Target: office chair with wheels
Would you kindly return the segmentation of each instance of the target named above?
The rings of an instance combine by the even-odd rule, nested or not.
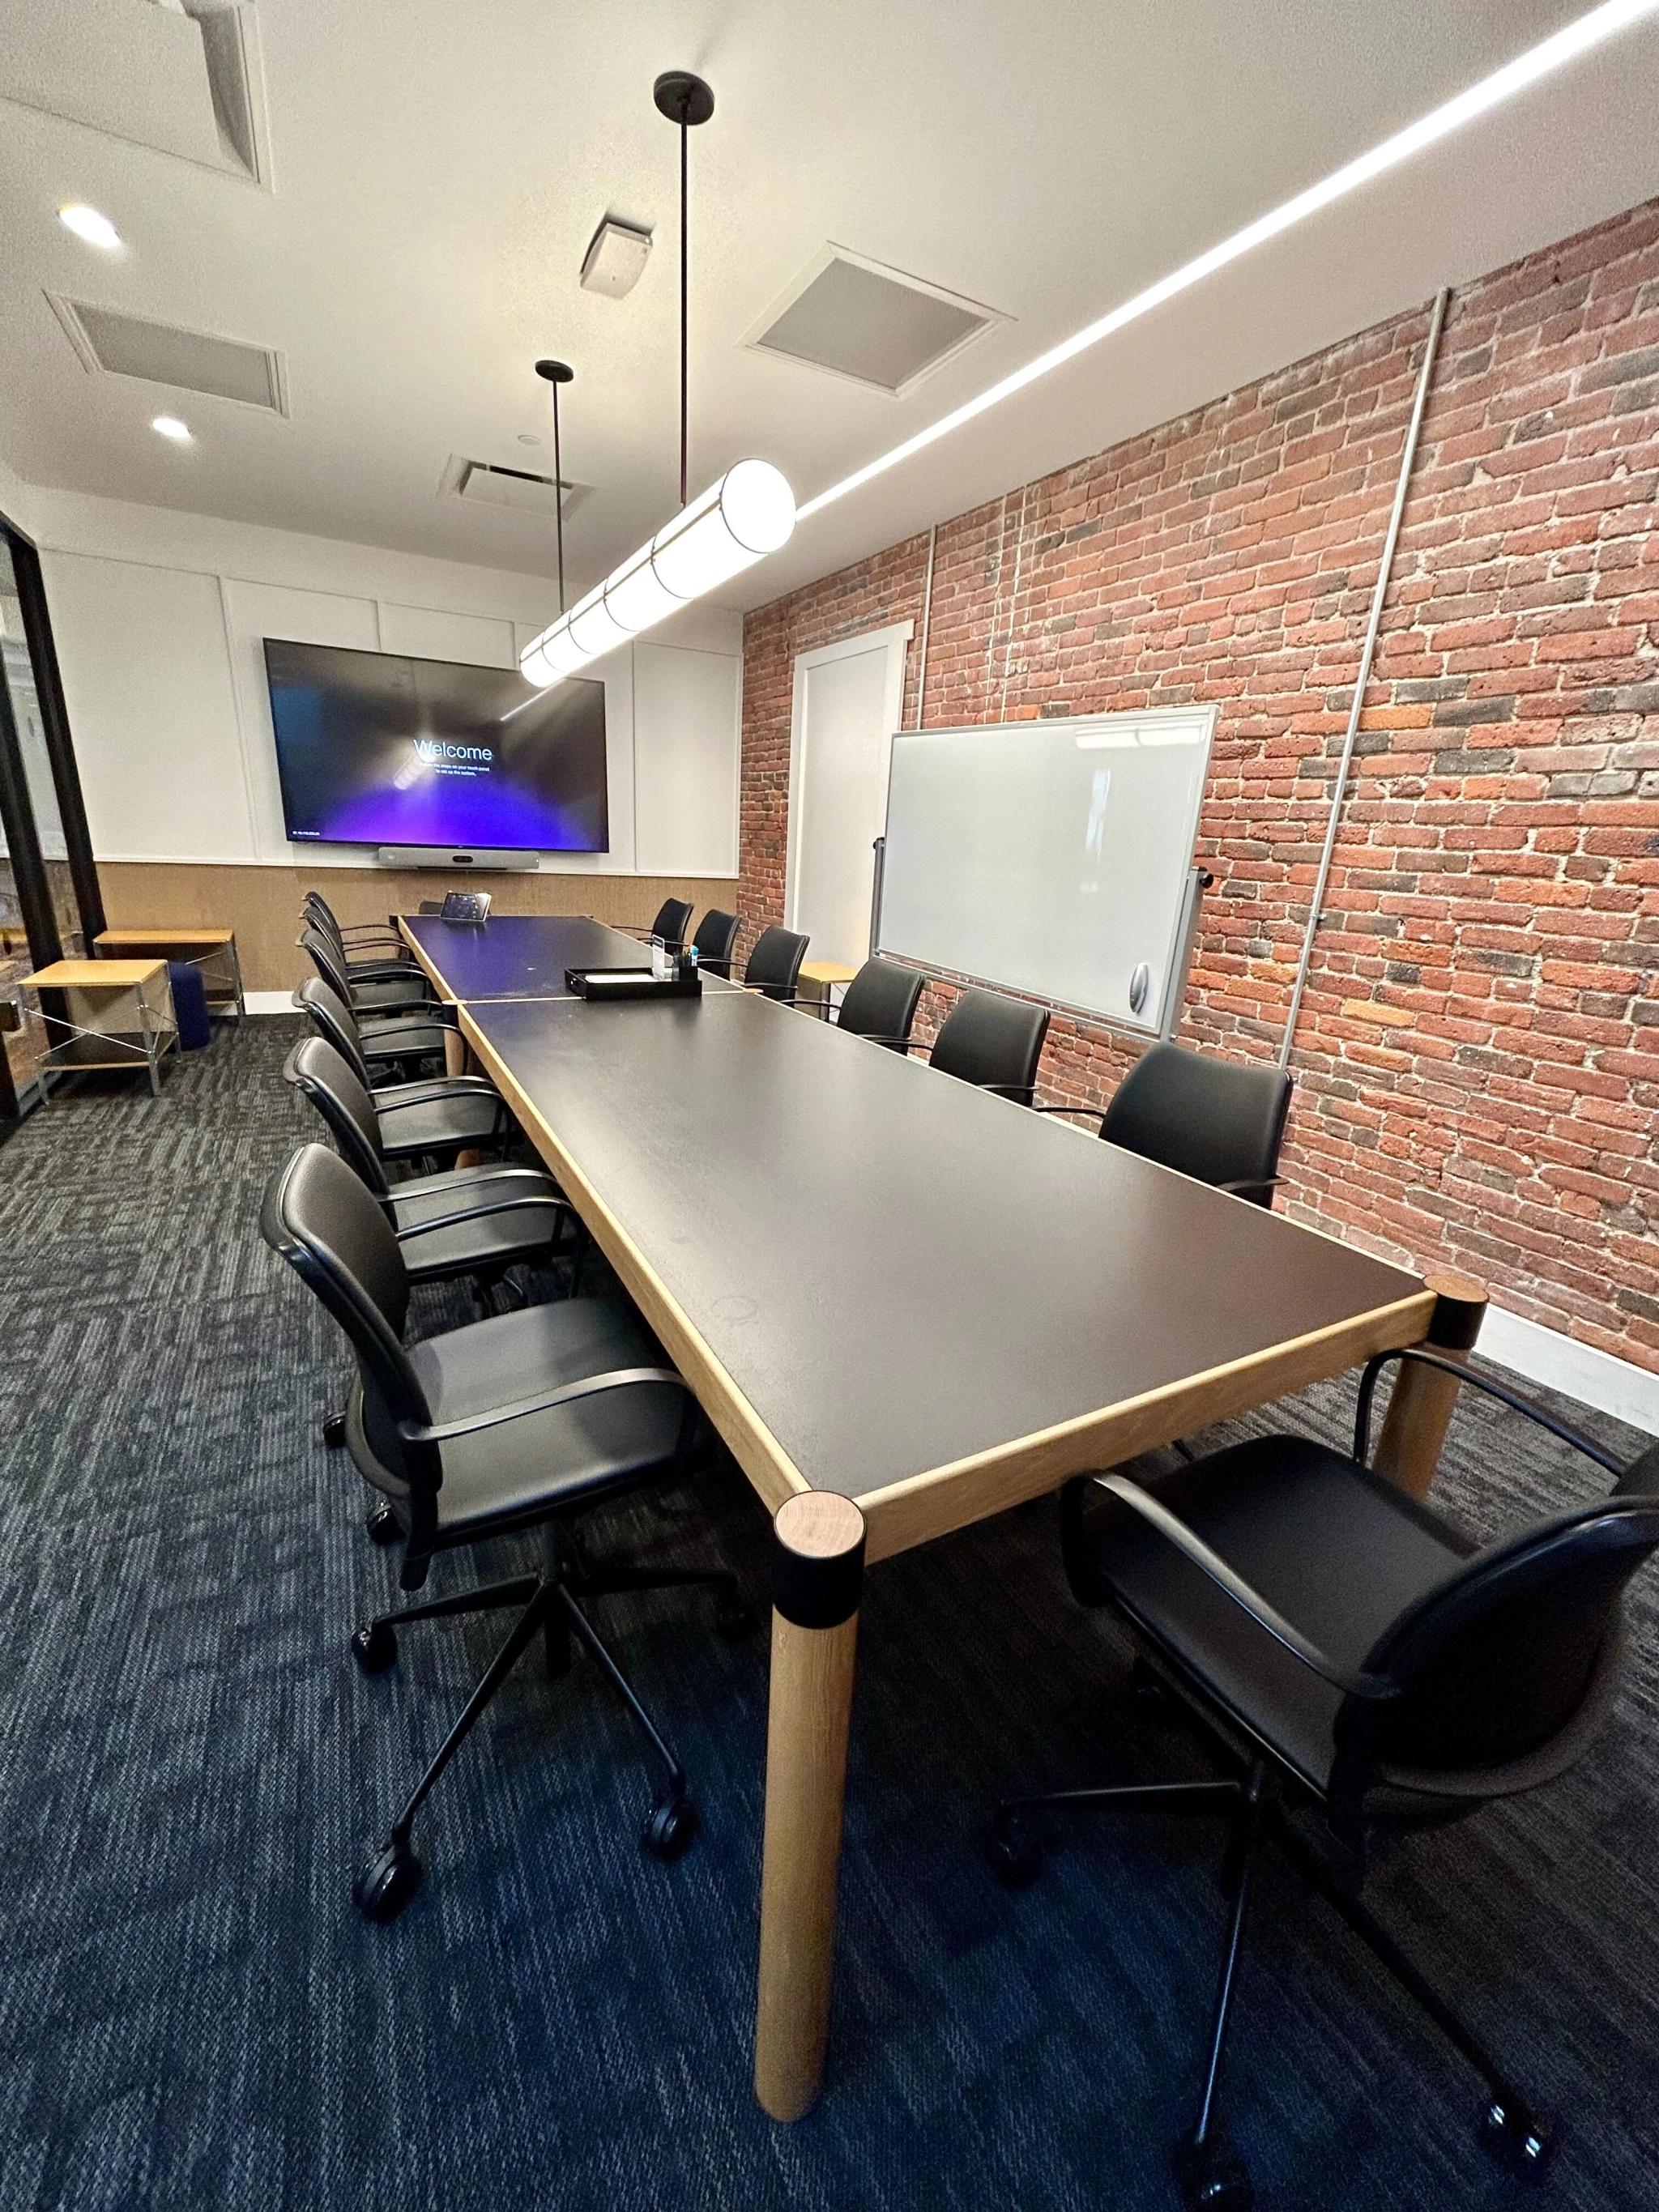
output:
[[[928,1054],[930,1066],[1028,1105],[1032,1100],[1037,1069],[1050,1018],[1049,1009],[1030,1001],[1012,1000],[979,989],[963,988],[940,1028]]]
[[[704,914],[691,940],[698,957],[699,969],[728,979],[742,923],[740,916],[712,908]]]
[[[293,994],[293,1004],[307,1016],[314,1029],[356,1066],[367,1085],[384,1079],[388,1072],[402,1080],[446,1073],[447,1041],[454,1030],[438,1005],[402,1014],[357,1019],[344,1000],[317,975],[305,979]]]
[[[1621,1663],[1623,1587],[1659,1544],[1659,1444],[1628,1467],[1499,1383],[1421,1347],[1375,1357],[1363,1373],[1352,1457],[1293,1436],[1270,1436],[1224,1449],[1150,1482],[1116,1474],[1075,1479],[1062,1492],[1061,1544],[1078,1600],[1116,1612],[1220,1750],[1225,1773],[1215,1780],[1072,1790],[1004,1802],[988,1838],[992,1866],[1012,1886],[1034,1879],[1042,1858],[1033,1814],[1083,1808],[1212,1814],[1231,1823],[1223,1885],[1231,1902],[1197,2119],[1174,2154],[1185,2203],[1232,2212],[1252,2203],[1248,2178],[1218,2117],[1218,2076],[1258,1844],[1268,1834],[1486,2083],[1483,2140],[1499,2160],[1520,2172],[1540,2170],[1553,2146],[1550,2129],[1360,1901],[1370,1844],[1381,1827],[1460,1818],[1557,1778],[1586,1750],[1608,1711]],[[1422,1362],[1457,1377],[1540,1425],[1616,1478],[1610,1497],[1552,1515],[1486,1547],[1365,1467],[1371,1399],[1380,1370],[1396,1358]],[[1288,1818],[1299,1809],[1316,1816],[1317,1844]]]
[[[362,1672],[376,1675],[396,1659],[398,1630],[413,1621],[489,1611],[514,1610],[514,1626],[354,1887],[354,1900],[368,1918],[388,1921],[410,1899],[423,1876],[410,1839],[418,1809],[520,1657],[540,1633],[552,1673],[564,1672],[573,1633],[622,1695],[668,1775],[642,1829],[644,1848],[666,1860],[686,1848],[697,1824],[684,1770],[592,1625],[581,1601],[621,1591],[702,1585],[718,1592],[717,1623],[727,1635],[747,1632],[754,1620],[730,1571],[640,1567],[590,1561],[575,1525],[583,1513],[680,1470],[690,1454],[696,1402],[632,1311],[620,1301],[574,1299],[508,1312],[408,1346],[403,1342],[410,1282],[397,1239],[380,1206],[343,1160],[313,1144],[302,1148],[270,1178],[262,1206],[261,1233],[326,1307],[350,1340],[359,1371],[347,1419],[348,1444],[359,1473],[387,1498],[403,1538],[402,1590],[419,1591],[438,1553],[533,1528],[544,1537],[542,1570],[385,1613],[358,1628],[350,1648]]]
[[[363,1092],[374,1117],[376,1152],[382,1161],[453,1167],[459,1152],[492,1145],[499,1152],[516,1128],[505,1103],[483,1078],[457,1077],[383,1087],[371,1091],[362,1082],[362,1075],[328,1039],[319,1036],[301,1040],[284,1063],[283,1078],[317,1102],[317,1071],[325,1071],[333,1089],[348,1081]]]
[[[763,931],[750,954],[743,977],[744,986],[779,1001],[788,1002],[796,995],[799,969],[810,941],[809,936],[773,926]]]
[[[562,1230],[571,1224],[576,1231],[572,1293],[578,1291],[583,1237],[579,1218],[550,1177],[537,1169],[492,1163],[389,1182],[382,1121],[371,1096],[341,1055],[320,1036],[309,1036],[295,1046],[283,1066],[283,1079],[314,1107],[332,1134],[338,1152],[380,1206],[396,1235],[411,1283],[434,1283],[467,1276],[478,1285],[482,1310],[489,1310],[488,1295],[517,1265],[550,1265]]]
[[[1105,1110],[1043,1106],[1036,1111],[1097,1119],[1104,1140],[1270,1209],[1292,1086],[1289,1074],[1271,1065],[1242,1063],[1162,1042],[1152,1045],[1126,1073]]]
[[[349,970],[333,940],[313,923],[307,921],[296,942],[310,960],[319,978],[357,1013],[386,1015],[433,1004],[433,994],[423,973],[411,963],[379,963],[368,972]]]
[[[874,956],[864,963],[845,990],[836,1019],[836,1027],[902,1054],[908,1050],[911,1030],[926,980],[919,972]]]

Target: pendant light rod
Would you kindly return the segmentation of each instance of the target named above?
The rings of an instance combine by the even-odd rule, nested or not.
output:
[[[682,510],[689,501],[689,128],[704,124],[713,114],[714,104],[713,91],[705,82],[689,71],[674,70],[659,75],[653,87],[653,100],[659,112],[678,126],[680,143],[680,431],[679,501]]]
[[[566,602],[562,515],[564,483],[562,478],[560,430],[559,386],[574,381],[574,370],[563,362],[544,358],[535,364],[536,373],[549,382],[551,387],[553,416],[557,571],[560,613],[564,613]]]

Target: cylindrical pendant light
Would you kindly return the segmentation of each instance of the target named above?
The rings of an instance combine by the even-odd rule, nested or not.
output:
[[[645,630],[787,543],[794,527],[795,501],[787,481],[772,464],[751,459],[737,464],[570,611],[537,637],[521,655],[520,669],[526,680],[544,689]]]
[[[567,615],[562,617],[532,642],[520,657],[520,672],[531,684],[545,689],[720,584],[786,543],[794,526],[796,502],[782,473],[767,461],[739,461],[695,501],[686,502],[688,441],[688,303],[687,132],[710,118],[714,98],[707,84],[687,71],[670,71],[659,77],[653,90],[656,106],[679,130],[681,155],[680,513]]]

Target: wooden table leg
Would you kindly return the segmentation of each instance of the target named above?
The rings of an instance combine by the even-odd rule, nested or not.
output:
[[[1373,1468],[1421,1501],[1428,1493],[1458,1393],[1456,1378],[1421,1364],[1407,1362],[1400,1366],[1373,1462]],[[1425,1342],[1442,1352],[1469,1351],[1476,1342],[1487,1303],[1486,1289],[1465,1278],[1430,1275],[1425,1285],[1436,1293],[1437,1304]]]
[[[810,2109],[819,2091],[826,2052],[846,1761],[865,1547],[864,1517],[852,1499],[820,1491],[786,1500],[774,1522],[774,1601],[755,2075],[757,2100],[775,2120],[794,2121]]]

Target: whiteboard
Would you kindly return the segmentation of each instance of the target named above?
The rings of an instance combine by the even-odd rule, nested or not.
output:
[[[892,740],[884,855],[876,949],[894,957],[1006,988],[1149,1034],[1159,1032],[1165,1006],[1178,990],[1182,913],[1218,709],[1206,706],[896,733]],[[1131,979],[1144,963],[1151,975],[1139,1010],[1131,1004]]]

